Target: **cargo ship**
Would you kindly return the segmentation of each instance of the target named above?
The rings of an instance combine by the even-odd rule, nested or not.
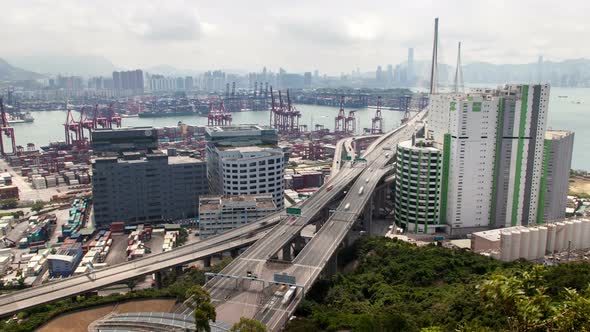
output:
[[[30,112],[26,112],[24,115],[10,116],[8,120],[9,125],[10,124],[19,123],[29,123],[34,122],[34,118],[32,116]]]
[[[199,114],[190,110],[179,110],[177,111],[166,110],[162,111],[146,111],[138,113],[138,117],[141,118],[147,118],[164,117],[185,116],[195,115]]]

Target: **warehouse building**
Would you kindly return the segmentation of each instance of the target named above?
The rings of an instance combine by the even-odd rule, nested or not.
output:
[[[262,195],[230,196],[201,196],[199,200],[199,234],[202,239],[236,228],[264,217],[271,213],[275,212],[277,209],[272,195],[268,194]]]
[[[48,255],[47,259],[48,263],[50,276],[55,278],[58,277],[67,277],[71,276],[74,272],[80,261],[83,253],[81,243],[76,243],[63,244],[58,251],[54,254]]]

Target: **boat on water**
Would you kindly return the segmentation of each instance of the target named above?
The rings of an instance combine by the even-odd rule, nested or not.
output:
[[[34,122],[34,118],[32,116],[30,112],[27,112],[23,115],[14,115],[9,117],[8,122],[9,124],[22,123],[30,123]]]
[[[138,114],[139,119],[140,118],[148,118],[165,117],[184,116],[197,115],[197,113],[192,111],[193,110],[179,111],[170,111],[166,110],[168,111],[145,111]]]
[[[135,118],[140,116],[137,114],[128,114],[122,113],[124,114],[120,114],[121,118]]]

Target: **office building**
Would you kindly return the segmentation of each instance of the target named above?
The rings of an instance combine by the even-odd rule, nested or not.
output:
[[[209,185],[211,194],[224,195],[245,195],[272,194],[276,206],[280,209],[284,207],[284,168],[288,161],[286,155],[281,148],[277,146],[278,138],[276,130],[271,128],[257,125],[241,125],[243,126],[211,127],[206,128],[207,152],[207,165]]]
[[[537,214],[537,223],[539,224],[550,221],[564,219],[567,202],[567,196],[569,189],[569,180],[574,140],[574,133],[569,131],[547,130],[545,135],[543,163],[543,168],[540,185],[539,206],[539,211]]]
[[[407,232],[429,234],[445,231],[446,225],[439,215],[441,199],[442,151],[434,147],[432,140],[414,139],[398,144],[397,148],[395,172],[396,190],[394,210],[395,219],[400,224],[404,226]]]
[[[138,152],[124,152],[119,156],[97,157],[92,160],[93,177],[92,182],[93,186],[94,216],[97,227],[105,228],[112,222],[124,222],[130,224],[137,224],[196,217],[198,213],[198,197],[208,193],[206,162],[187,156],[170,156],[160,151],[154,151],[145,154]]]
[[[135,151],[144,151],[153,150],[158,148],[157,132],[155,128],[151,127],[128,127],[124,128],[104,129],[99,128],[92,131],[91,137],[91,143],[92,149],[95,154],[111,153],[118,154],[122,152]]]
[[[236,228],[264,217],[271,213],[276,211],[276,206],[272,195],[268,194],[262,194],[260,195],[230,196],[201,196],[199,199],[199,234],[202,239]]]

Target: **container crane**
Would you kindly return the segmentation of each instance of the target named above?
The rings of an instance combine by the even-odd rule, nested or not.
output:
[[[0,110],[1,114],[0,123],[0,154],[5,157],[6,153],[4,146],[4,140],[3,135],[10,139],[11,146],[13,155],[14,154],[19,152],[16,147],[15,136],[14,128],[10,127],[8,120],[7,114],[5,111],[3,101],[0,97]]]

